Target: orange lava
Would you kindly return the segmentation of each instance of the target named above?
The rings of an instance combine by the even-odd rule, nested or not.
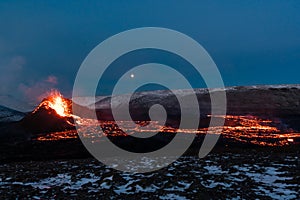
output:
[[[60,93],[56,91],[54,95],[52,96],[51,97],[49,103],[49,107],[56,111],[57,114],[63,117],[67,116],[69,114],[67,113],[68,107],[67,102],[64,101],[61,94]]]
[[[58,115],[62,117],[66,117],[71,115],[69,109],[70,111],[70,107],[68,104],[67,100],[63,98],[63,97],[60,92],[56,90],[52,90],[47,98],[32,112],[34,113],[41,108],[39,107],[45,106],[46,108],[50,108],[54,110]]]

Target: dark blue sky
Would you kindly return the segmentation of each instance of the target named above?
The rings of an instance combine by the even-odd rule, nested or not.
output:
[[[61,90],[66,95],[70,94],[76,73],[82,61],[93,48],[108,37],[125,30],[140,27],[150,26],[170,28],[185,33],[199,42],[209,53],[217,65],[223,77],[225,85],[279,84],[294,83],[300,83],[300,1],[236,1],[182,1],[178,4],[173,1],[73,1],[50,1],[46,3],[42,1],[9,1],[0,3],[0,66],[1,72],[0,91],[1,95],[9,94],[31,100],[50,88],[55,87]]]

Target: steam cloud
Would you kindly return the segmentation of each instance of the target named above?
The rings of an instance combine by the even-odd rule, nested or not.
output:
[[[18,89],[23,95],[23,96],[27,101],[36,103],[40,101],[47,96],[48,96],[50,90],[51,90],[57,86],[58,82],[57,77],[51,75],[44,79],[38,81],[33,84],[25,84],[23,83],[19,84]]]
[[[0,71],[1,69],[0,78],[0,105],[12,108],[18,110],[23,111],[27,111],[31,109],[31,107],[38,103],[49,94],[48,92],[58,86],[58,79],[55,75],[50,75],[37,80],[28,80],[28,76],[25,78],[26,67],[26,59],[22,56],[14,56],[4,62],[3,59],[0,63]]]

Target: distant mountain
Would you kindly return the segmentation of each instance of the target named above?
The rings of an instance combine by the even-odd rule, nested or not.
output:
[[[2,123],[15,122],[20,120],[25,117],[25,114],[21,112],[17,111],[14,110],[3,106],[0,106],[0,124]]]
[[[280,117],[287,118],[300,116],[300,84],[294,85],[271,85],[249,86],[226,87],[227,105],[227,114],[232,115],[248,115],[272,117]],[[147,91],[145,92],[138,92],[131,96],[130,94],[103,97],[98,101],[89,105],[91,109],[95,107],[100,119],[108,119],[112,118],[111,111],[111,101],[112,103],[112,107],[121,112],[128,108],[128,103],[126,102],[126,98],[130,97],[130,111],[132,116],[136,115],[137,118],[148,118],[148,111],[151,106],[155,104],[162,104],[169,112],[170,116],[176,118],[181,115],[178,102],[175,96],[169,91]],[[195,92],[198,98],[201,116],[206,116],[211,114],[211,108],[210,95],[207,89],[196,89],[192,90],[175,90],[174,93],[180,97],[178,98],[189,98]],[[193,105],[187,104],[189,105],[180,105],[182,109],[187,109],[188,111],[195,112],[196,107]],[[220,89],[213,89],[211,92],[216,93],[220,92]]]
[[[10,95],[0,95],[0,105],[4,106],[8,108],[22,112],[28,112],[34,109],[35,105],[32,105],[28,103],[21,100],[17,99],[14,97]]]

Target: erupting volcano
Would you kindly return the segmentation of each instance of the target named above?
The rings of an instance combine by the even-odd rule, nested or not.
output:
[[[72,101],[63,97],[58,91],[55,90],[50,93],[49,97],[45,98],[37,107],[37,108],[24,118],[22,122],[26,129],[33,133],[42,133],[67,130],[74,129],[73,120],[71,113],[72,107]]]

